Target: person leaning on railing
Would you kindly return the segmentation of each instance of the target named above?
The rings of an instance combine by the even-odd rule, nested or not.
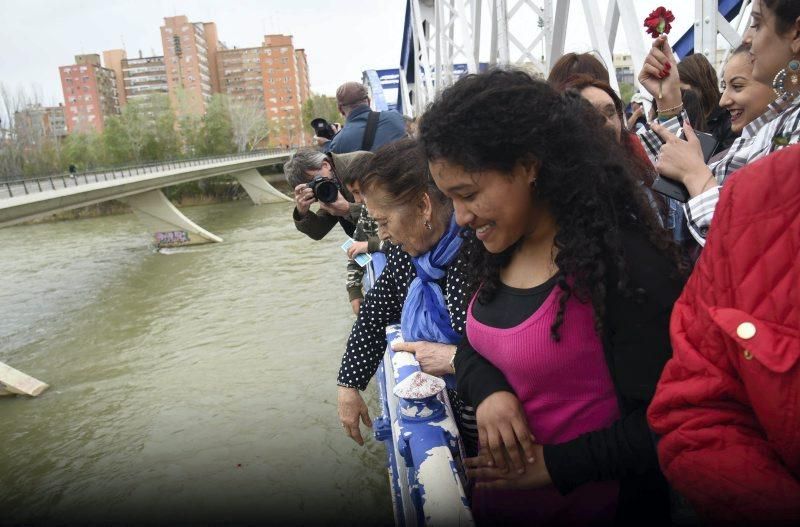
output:
[[[361,190],[370,213],[377,223],[380,238],[390,244],[386,250],[386,266],[366,296],[348,340],[338,375],[338,414],[345,433],[359,444],[363,444],[359,421],[371,427],[368,409],[361,395],[377,370],[386,346],[386,326],[400,321],[404,343],[394,345],[394,350],[414,353],[423,372],[438,376],[452,374],[456,344],[464,333],[465,311],[470,292],[465,283],[464,260],[460,251],[462,240],[459,227],[455,222],[451,203],[430,180],[428,165],[417,141],[408,138],[382,146],[376,153],[368,173],[362,180]],[[477,436],[472,409],[464,405],[454,390],[447,390],[466,451],[475,453]]]
[[[354,202],[353,196],[342,184],[339,174],[345,174],[353,161],[365,153],[355,152],[347,154],[324,154],[313,148],[299,149],[284,166],[284,173],[288,182],[294,189],[294,198],[296,206],[292,214],[296,228],[314,240],[322,240],[336,224],[340,224],[347,235],[352,237],[363,205]],[[311,212],[310,207],[317,200],[308,183],[318,175],[336,182],[338,190],[337,199],[332,203],[319,203],[319,210]]]

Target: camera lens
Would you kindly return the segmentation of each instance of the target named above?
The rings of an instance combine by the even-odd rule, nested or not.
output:
[[[316,197],[323,203],[331,203],[335,202],[338,196],[338,190],[335,184],[329,180],[321,181],[316,185],[315,192]]]

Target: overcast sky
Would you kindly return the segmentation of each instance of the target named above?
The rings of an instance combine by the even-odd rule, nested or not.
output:
[[[0,33],[3,42],[0,51],[0,82],[12,89],[35,90],[44,104],[63,102],[58,66],[74,63],[74,55],[124,47],[130,57],[162,54],[160,33],[163,17],[185,14],[192,21],[216,22],[220,40],[230,47],[254,47],[260,45],[264,33],[293,34],[295,47],[306,49],[313,92],[333,94],[337,85],[348,80],[359,80],[363,69],[377,69],[398,66],[406,0],[58,0],[0,0]],[[589,51],[591,47],[579,1],[573,0],[567,39],[567,51]],[[671,0],[666,4],[678,17],[673,34],[677,38],[691,24],[694,14],[694,0]],[[638,19],[643,20],[650,10],[662,4],[663,0],[634,0]],[[597,0],[604,17],[607,0]],[[617,42],[617,51],[628,48],[623,39]],[[484,7],[484,25],[488,27],[488,9]]]

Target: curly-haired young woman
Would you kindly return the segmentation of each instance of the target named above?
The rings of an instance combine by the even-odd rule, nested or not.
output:
[[[473,507],[477,520],[486,524],[599,525],[638,519],[651,526],[669,518],[667,485],[659,471],[654,442],[644,415],[663,366],[670,356],[668,317],[682,285],[679,253],[643,193],[629,155],[608,130],[601,115],[577,93],[560,94],[523,72],[497,70],[466,77],[447,89],[423,116],[420,134],[436,184],[453,202],[457,222],[466,229],[471,286],[480,287],[467,310],[467,338],[460,344],[454,361],[459,390],[476,408],[482,455],[469,461],[479,482],[473,494]]]

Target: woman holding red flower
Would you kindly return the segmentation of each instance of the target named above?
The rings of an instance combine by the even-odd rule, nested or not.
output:
[[[703,158],[699,142],[683,109],[677,63],[665,36],[657,30],[669,28],[669,17],[656,19],[655,14],[648,18],[648,32],[657,36],[649,53],[639,77],[641,85],[654,96],[658,111],[658,122],[649,129],[639,132],[640,138],[659,174],[684,183],[691,197],[684,207],[690,233],[703,246],[720,194],[720,189],[728,176],[745,165],[790,144],[800,142],[800,3],[796,0],[754,0],[752,12],[752,24],[744,39],[753,41],[750,53],[753,63],[753,77],[756,81],[773,87],[778,97],[765,112],[746,127],[724,157],[707,165]],[[677,135],[683,127],[687,140],[678,139]]]

